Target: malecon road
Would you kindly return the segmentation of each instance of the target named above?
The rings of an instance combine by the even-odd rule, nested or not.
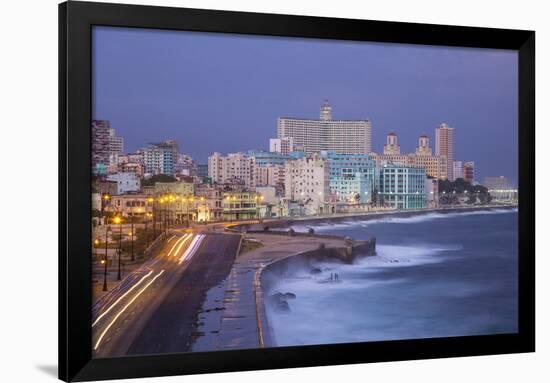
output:
[[[93,307],[92,316],[92,345],[94,357],[106,357],[167,352],[181,352],[188,351],[193,340],[197,312],[201,306],[207,291],[222,281],[228,274],[235,259],[240,239],[239,234],[207,233],[175,233],[169,237],[160,251],[136,271],[129,275],[113,290]]]

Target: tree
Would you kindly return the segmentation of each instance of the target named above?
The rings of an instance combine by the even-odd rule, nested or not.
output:
[[[162,174],[156,174],[158,175],[154,175],[151,177],[142,181],[142,186],[154,186],[156,182],[177,182],[177,179],[170,175]]]

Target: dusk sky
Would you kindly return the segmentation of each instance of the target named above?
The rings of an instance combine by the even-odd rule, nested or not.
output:
[[[482,182],[486,175],[506,175],[514,185],[517,181],[517,54],[513,51],[321,40],[101,27],[93,27],[93,118],[111,120],[111,125],[125,140],[125,151],[134,151],[150,143],[172,138],[179,142],[180,152],[189,154],[200,163],[206,163],[208,155],[215,151],[224,153],[268,148],[268,139],[276,136],[277,117],[319,118],[319,106],[326,98],[332,104],[334,119],[370,119],[373,127],[373,150],[381,153],[386,134],[391,131],[398,134],[402,153],[414,152],[419,134],[428,134],[435,151],[434,130],[442,121],[455,128],[455,160],[475,161],[475,180]]]

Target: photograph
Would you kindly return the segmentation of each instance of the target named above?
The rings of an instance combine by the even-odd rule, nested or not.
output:
[[[487,335],[518,333],[518,140],[518,50],[223,33],[94,25],[91,30],[91,169],[81,169],[91,174],[91,342],[93,359],[132,356]]]

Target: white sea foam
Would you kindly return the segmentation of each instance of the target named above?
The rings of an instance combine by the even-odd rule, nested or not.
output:
[[[358,226],[367,227],[376,224],[385,223],[408,224],[427,222],[440,219],[449,219],[462,216],[483,215],[490,215],[512,213],[517,213],[518,209],[492,209],[490,210],[463,211],[444,213],[437,212],[431,213],[420,214],[407,217],[397,217],[388,216],[381,218],[373,218],[362,220],[349,220],[337,223],[322,223],[320,224],[307,226],[303,225],[293,225],[292,227],[295,231],[302,232],[307,232],[308,228],[312,228],[316,231],[323,231],[344,229],[349,227]]]

